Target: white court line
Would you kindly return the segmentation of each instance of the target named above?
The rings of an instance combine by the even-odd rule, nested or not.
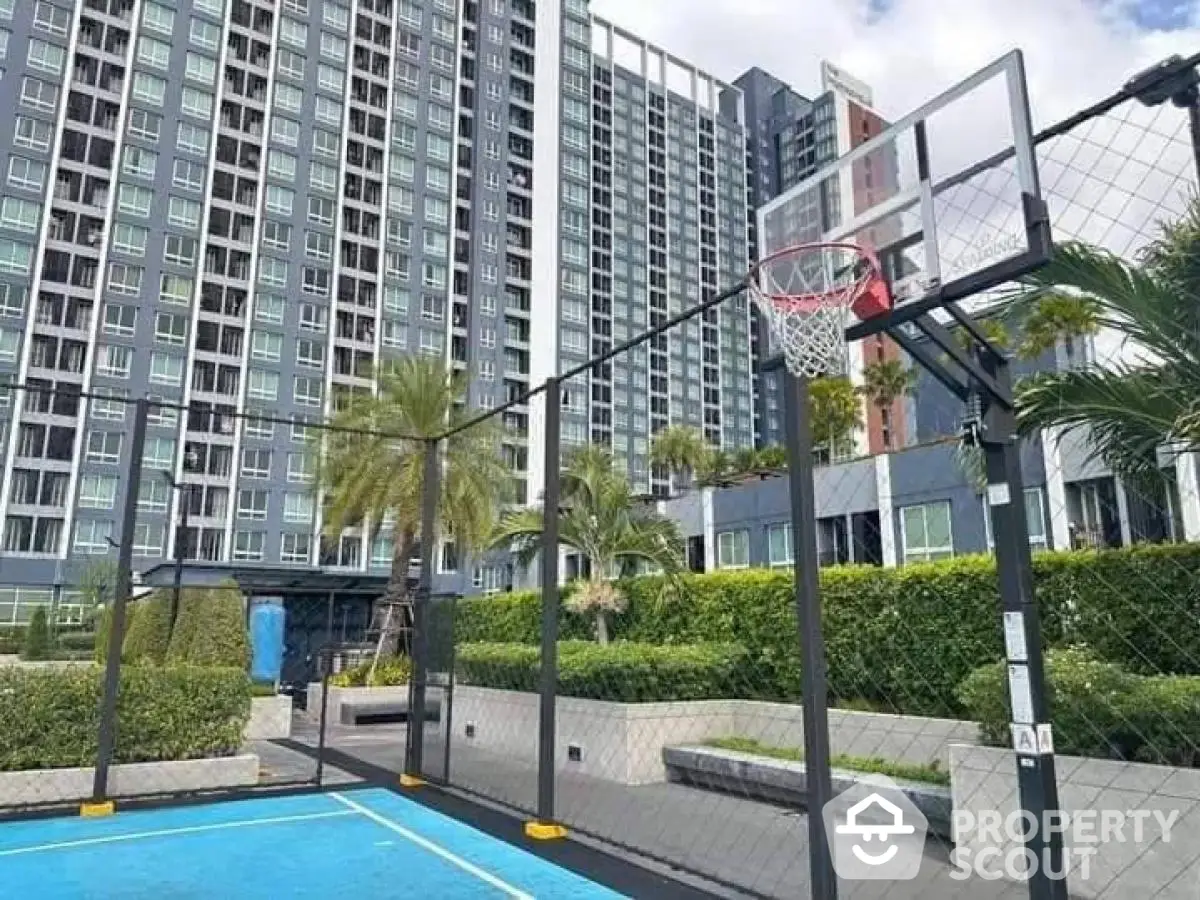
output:
[[[433,842],[339,793],[332,793],[328,795],[375,822],[423,848],[517,900],[534,900],[534,896],[517,888]]]
[[[193,834],[230,829],[298,822],[349,816],[354,812],[347,810],[335,810],[321,813],[303,814],[237,821],[107,836],[44,844],[25,847],[0,850],[0,857],[15,856],[19,855],[153,838]]]

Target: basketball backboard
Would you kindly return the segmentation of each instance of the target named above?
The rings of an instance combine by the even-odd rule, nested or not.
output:
[[[1049,258],[1050,242],[1038,180],[1022,54],[1014,50],[889,126],[852,96],[842,100],[849,112],[838,123],[841,156],[761,207],[758,213],[759,257],[793,246],[814,241],[847,241],[874,250],[891,285],[897,311],[912,303],[926,308],[979,295],[1037,268]]]

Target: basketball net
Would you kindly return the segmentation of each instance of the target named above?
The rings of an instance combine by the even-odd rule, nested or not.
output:
[[[845,372],[847,348],[844,333],[853,311],[865,315],[875,314],[880,303],[886,304],[887,287],[873,254],[853,244],[820,243],[796,246],[770,255],[752,268],[747,283],[748,292],[767,322],[776,343],[782,349],[787,367],[795,376],[811,377]]]

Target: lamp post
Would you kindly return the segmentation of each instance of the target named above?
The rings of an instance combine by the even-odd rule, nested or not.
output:
[[[180,515],[175,539],[174,554],[174,570],[173,589],[170,610],[168,635],[173,631],[180,607],[183,569],[187,546],[187,536],[190,494],[190,486],[178,483],[169,472],[161,469],[160,474],[172,490],[180,493]]]
[[[1125,84],[1125,90],[1131,92],[1139,102],[1148,107],[1160,106],[1169,100],[1174,106],[1187,110],[1189,118],[1189,132],[1197,178],[1200,181],[1200,77],[1195,68],[1179,55],[1173,55],[1158,64],[1139,73]]]

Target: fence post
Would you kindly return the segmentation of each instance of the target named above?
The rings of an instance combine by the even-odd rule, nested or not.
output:
[[[323,785],[324,765],[327,731],[328,696],[333,660],[333,649],[331,644],[327,644],[318,654],[318,665],[320,673],[321,693],[321,699],[318,725],[319,729],[317,747],[316,771],[314,776],[315,784],[319,787]]]
[[[1058,817],[1061,826],[1049,708],[1046,691],[1041,630],[1035,598],[1015,413],[993,401],[985,409],[980,438],[985,453],[987,480],[986,496],[992,528],[1003,617],[1020,810],[1033,815],[1033,828],[1023,836],[1023,844],[1037,859],[1029,880],[1030,900],[1067,900],[1069,894],[1063,859],[1062,829],[1048,829],[1048,817]],[[1011,394],[1012,382],[1008,360],[993,358],[991,353],[980,353],[979,361],[1001,389]],[[1049,873],[1063,873],[1062,877],[1051,877]]]
[[[555,823],[556,698],[557,692],[557,647],[559,628],[559,526],[561,448],[560,441],[561,419],[561,399],[558,379],[550,376],[545,383],[544,485],[543,492],[543,528],[540,577],[542,614],[541,623],[538,758],[537,820],[526,825],[526,834],[536,839],[553,839],[565,836],[565,830]]]
[[[118,551],[116,588],[114,592],[99,722],[98,747],[91,802],[83,805],[81,812],[88,815],[110,814],[114,808],[108,798],[108,775],[115,748],[117,704],[127,603],[132,593],[132,556],[137,514],[137,506],[148,417],[149,401],[140,397],[134,404],[134,418],[129,451],[130,460],[123,501],[122,529]]]
[[[827,701],[828,695],[819,588],[813,451],[808,379],[785,370],[782,374],[785,391],[785,410],[793,539],[795,594],[801,649],[803,721],[808,799],[807,808],[811,887],[810,896],[815,900],[836,900],[837,886],[823,810],[832,799]]]
[[[430,439],[425,442],[424,474],[422,491],[421,554],[421,574],[413,611],[412,670],[405,775],[418,781],[422,778],[427,678],[429,606],[433,590],[433,568],[435,561],[437,514],[439,492],[440,440]]]

